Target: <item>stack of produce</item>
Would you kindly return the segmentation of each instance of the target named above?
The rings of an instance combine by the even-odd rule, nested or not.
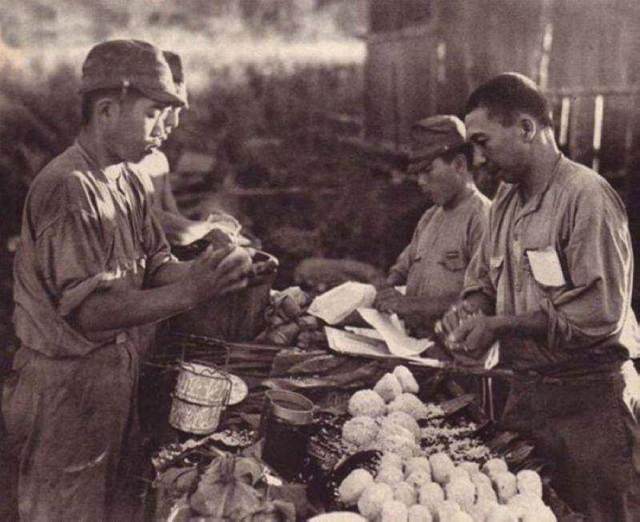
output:
[[[353,445],[354,451],[376,449],[382,453],[377,470],[355,469],[340,484],[338,491],[340,502],[355,508],[368,520],[402,522],[408,521],[463,522],[551,522],[557,519],[542,499],[542,480],[535,471],[524,470],[515,475],[510,472],[505,460],[491,457],[489,449],[476,442],[475,447],[468,435],[469,428],[457,430],[448,427],[439,419],[443,412],[438,406],[424,404],[417,396],[418,384],[408,368],[399,366],[379,380],[372,390],[360,390],[351,397],[348,408],[352,418],[346,421],[342,429],[343,441]]]
[[[310,296],[295,286],[281,292],[273,292],[270,305],[266,311],[267,328],[256,337],[255,341],[282,346],[297,346],[304,349],[326,345],[326,336],[324,332],[324,324],[318,318],[306,313],[306,311],[312,300]]]

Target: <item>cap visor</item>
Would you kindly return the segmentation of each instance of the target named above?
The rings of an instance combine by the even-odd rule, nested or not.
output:
[[[185,102],[181,98],[176,95],[163,90],[150,89],[146,88],[141,89],[140,87],[136,86],[137,89],[144,95],[148,98],[154,101],[161,103],[170,105],[185,106]]]

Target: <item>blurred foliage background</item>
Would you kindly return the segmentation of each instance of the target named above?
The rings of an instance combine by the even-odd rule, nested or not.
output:
[[[192,106],[165,148],[174,169],[186,154],[200,154],[212,159],[209,167],[195,178],[188,172],[175,177],[176,189],[186,212],[197,218],[215,204],[232,212],[262,240],[265,249],[280,257],[282,264],[277,287],[291,285],[293,267],[308,255],[357,259],[385,269],[409,240],[413,227],[427,205],[414,184],[402,180],[391,184],[389,176],[365,162],[359,152],[336,139],[344,130],[343,119],[352,127],[347,132],[356,136],[363,111],[365,45],[361,37],[367,30],[367,0],[130,0],[126,2],[101,0],[4,0],[0,16],[0,237],[0,315],[6,318],[11,306],[11,254],[19,228],[22,203],[31,180],[47,161],[71,144],[79,127],[78,77],[82,61],[93,43],[118,36],[145,39],[184,56]]]

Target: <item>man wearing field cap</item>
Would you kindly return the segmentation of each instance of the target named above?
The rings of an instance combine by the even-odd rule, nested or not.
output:
[[[420,334],[428,333],[436,319],[441,316],[456,299],[463,286],[465,270],[479,243],[487,220],[489,200],[480,193],[474,184],[470,169],[472,161],[472,150],[465,140],[465,129],[462,121],[452,115],[437,115],[417,122],[412,128],[409,172],[417,176],[419,185],[430,197],[434,204],[422,217],[417,226],[410,244],[406,247],[390,270],[385,287],[379,290],[375,304],[378,309],[391,313],[395,312],[408,321],[409,325]],[[408,287],[404,296],[393,287],[404,284]]]
[[[25,203],[20,244],[15,261],[15,329],[21,344],[14,361],[15,378],[3,390],[3,408],[10,444],[19,460],[18,499],[21,521],[62,521],[135,520],[136,514],[126,467],[135,448],[130,444],[137,426],[135,392],[138,373],[139,326],[182,312],[214,296],[245,286],[250,262],[246,254],[237,249],[209,250],[191,263],[179,263],[171,256],[161,228],[151,213],[141,183],[126,167],[126,162],[137,162],[156,148],[164,137],[164,120],[169,106],[184,103],[176,91],[168,65],[160,50],[147,43],[133,40],[113,40],[96,45],[89,53],[82,68],[82,126],[77,141],[45,167],[33,181]]]

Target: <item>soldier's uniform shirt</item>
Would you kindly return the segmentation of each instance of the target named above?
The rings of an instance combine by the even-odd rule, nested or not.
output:
[[[136,408],[135,396],[138,372],[138,328],[131,328],[85,335],[73,325],[73,312],[90,295],[108,288],[142,289],[157,270],[172,259],[161,228],[153,217],[139,181],[122,163],[100,171],[86,151],[77,142],[47,165],[33,182],[25,203],[20,244],[15,258],[15,328],[21,344],[13,363],[17,378],[6,384],[3,394],[3,409],[10,443],[20,460],[19,507],[22,519],[29,520],[106,520],[110,514],[128,437],[135,430]]]
[[[490,201],[474,187],[469,189],[464,198],[453,208],[434,206],[427,210],[418,223],[410,243],[403,251],[390,271],[400,274],[407,285],[407,296],[429,296],[435,299],[457,295],[463,288],[465,270],[480,242],[488,220]]]

